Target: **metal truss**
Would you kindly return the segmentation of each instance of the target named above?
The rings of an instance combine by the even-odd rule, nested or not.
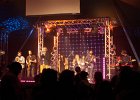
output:
[[[110,27],[110,22],[109,18],[96,18],[94,19],[84,19],[68,20],[52,20],[40,22],[38,25],[38,57],[40,57],[41,51],[44,44],[43,43],[44,39],[43,37],[43,33],[41,32],[42,22],[44,26],[45,25],[55,26],[57,30],[58,28],[59,30],[59,26],[61,29],[61,26],[71,25],[75,25],[88,24],[92,25],[93,28],[95,26],[93,25],[100,26],[104,27],[105,41],[105,63],[106,69],[104,69],[106,73],[105,74],[110,80],[111,71],[110,66],[112,62],[111,61],[111,54],[110,50],[111,46],[111,38],[110,29],[109,25]],[[54,43],[53,52],[51,53],[52,55],[51,61],[52,61],[51,65],[52,67],[56,67],[56,68],[59,72],[59,66],[60,68],[59,61],[58,46],[58,42],[59,34],[62,33],[57,31],[57,36],[54,36]]]
[[[57,32],[57,36],[54,36],[54,43],[53,50],[51,54],[52,54],[51,61],[51,67],[59,72],[60,72],[60,66],[59,61],[58,48],[58,42],[59,34]]]
[[[42,27],[37,25],[38,37],[38,66],[40,66],[40,59],[44,45],[44,34],[42,30],[43,29],[44,30]],[[40,71],[39,72],[39,67],[37,70],[38,75]]]
[[[75,25],[82,24],[91,24],[98,25],[96,24],[101,25],[106,25],[105,22],[105,20],[108,20],[108,18],[95,18],[93,19],[82,19],[68,20],[52,20],[40,22],[40,24],[41,26],[43,22],[44,25],[50,25],[59,26],[63,25],[61,26],[66,25],[73,25],[77,24]]]
[[[4,32],[0,32],[0,54],[1,52],[0,57],[0,68],[3,67],[7,66],[8,62],[8,33]]]
[[[110,21],[108,20],[106,20],[105,33],[105,54],[106,68],[106,75],[108,78],[109,80],[111,77],[111,66],[112,62],[111,57],[111,39],[110,26]]]

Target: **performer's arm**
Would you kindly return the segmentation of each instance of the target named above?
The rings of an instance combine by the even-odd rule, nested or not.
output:
[[[94,58],[93,61],[96,62],[96,58]]]
[[[33,56],[33,61],[32,62],[36,63],[37,62],[36,57],[37,56]]]
[[[27,66],[29,63],[29,58],[27,56],[26,61]]]
[[[96,62],[96,58],[93,54],[92,59],[93,60],[91,61]]]

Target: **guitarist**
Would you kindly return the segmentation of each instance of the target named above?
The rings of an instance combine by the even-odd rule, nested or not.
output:
[[[49,53],[47,47],[43,47],[40,58],[40,73],[42,73],[43,69],[45,69],[49,68]]]
[[[25,75],[25,58],[26,57],[22,56],[22,52],[20,50],[17,54],[16,58],[15,56],[15,61],[20,63],[22,67],[21,73],[21,77],[24,77]]]
[[[87,71],[89,75],[90,80],[93,80],[94,69],[95,67],[96,57],[94,55],[92,50],[88,51],[87,50],[87,54],[85,58],[85,61],[88,71]]]
[[[33,78],[34,77],[36,73],[34,72],[36,72],[36,68],[37,64],[35,63],[37,63],[36,56],[32,54],[32,51],[30,49],[28,52],[28,55],[26,59],[27,69],[27,77],[29,78]]]

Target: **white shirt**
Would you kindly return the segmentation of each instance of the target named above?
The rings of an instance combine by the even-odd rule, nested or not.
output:
[[[25,66],[25,58],[22,56],[17,56],[15,59],[15,61],[20,63],[23,69]]]

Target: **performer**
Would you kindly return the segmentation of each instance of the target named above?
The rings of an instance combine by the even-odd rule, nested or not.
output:
[[[15,56],[15,61],[20,63],[22,67],[21,73],[21,77],[24,77],[25,75],[25,58],[26,57],[22,56],[22,52],[20,50],[17,54],[16,58]]]
[[[65,60],[66,60],[67,63],[68,61],[68,66],[67,66],[70,70],[74,70],[73,67],[73,59],[75,58],[74,51],[71,51],[69,55],[68,54],[68,58],[67,56]]]
[[[42,52],[40,59],[40,73],[42,73],[42,70],[45,68],[49,68],[49,57],[47,56],[49,56],[47,51],[48,51],[47,47],[43,47]]]
[[[121,66],[131,66],[132,64],[131,60],[131,56],[128,55],[126,50],[122,50],[121,52],[120,61],[119,62]]]
[[[80,67],[82,71],[85,71],[86,69],[85,62],[86,64],[85,60],[85,56],[83,55],[80,60]]]
[[[114,44],[111,48],[110,52],[111,54],[111,56],[116,56],[116,48]]]
[[[117,62],[116,49],[115,45],[113,45],[110,49],[110,53],[111,63],[110,63],[113,68],[115,66]]]
[[[65,68],[65,59],[63,55],[59,55],[60,59],[59,57],[60,63],[60,67],[59,71],[62,72]]]
[[[65,65],[65,69],[66,69],[70,68],[67,66],[69,65],[68,58],[65,57],[64,60],[65,58],[64,67]]]
[[[36,72],[36,68],[37,64],[35,63],[37,63],[36,56],[32,54],[32,51],[30,49],[28,52],[28,55],[26,59],[27,69],[27,77],[29,78],[33,78],[35,76]]]
[[[89,74],[89,79],[92,80],[93,80],[94,69],[95,67],[96,57],[94,55],[92,50],[88,51],[87,50],[87,54],[85,58],[86,65],[88,70],[87,71]]]
[[[80,68],[80,56],[77,54],[76,54],[74,59],[73,60],[73,67],[75,70],[75,67],[79,66]]]
[[[115,68],[115,72],[118,73],[119,72],[121,67],[126,66],[134,67],[132,65],[132,63],[131,56],[128,55],[126,50],[122,50],[121,53],[121,55],[117,57],[117,62]]]

